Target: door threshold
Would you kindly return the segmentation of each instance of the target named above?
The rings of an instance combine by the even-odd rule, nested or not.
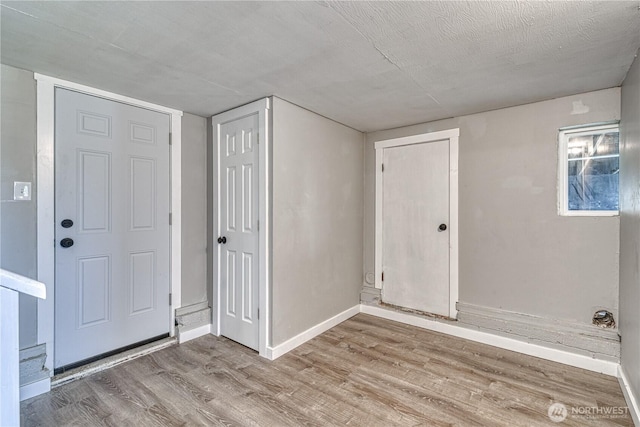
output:
[[[176,337],[167,337],[109,356],[100,359],[90,363],[67,370],[64,372],[53,376],[51,380],[51,389],[102,371],[126,362],[174,345],[178,343]]]
[[[456,322],[457,319],[447,316],[406,307],[395,305],[381,301],[380,301],[378,305],[383,308],[385,308],[410,314],[413,314],[422,317],[431,318],[435,320],[441,320],[449,322]]]
[[[147,344],[154,343],[170,336],[168,333],[153,337],[121,347],[74,362],[61,367],[54,368],[54,375],[62,374],[80,367],[108,358],[112,356],[121,354],[129,350],[139,348]]]

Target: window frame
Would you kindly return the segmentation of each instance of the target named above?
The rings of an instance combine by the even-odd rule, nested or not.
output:
[[[558,140],[558,211],[559,216],[578,217],[602,217],[619,216],[619,210],[568,210],[568,137],[571,136],[591,134],[598,131],[607,130],[614,130],[620,132],[619,125],[619,121],[587,125],[572,126],[559,129]]]

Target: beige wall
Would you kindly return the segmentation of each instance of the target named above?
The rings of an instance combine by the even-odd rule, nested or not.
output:
[[[207,243],[207,173],[206,118],[184,113],[182,120],[182,221],[182,307],[208,301],[207,278],[207,257],[206,253]]]
[[[1,64],[0,73],[0,88],[1,142],[0,157],[1,161],[0,214],[1,234],[0,267],[34,279],[37,279],[36,222],[36,84],[32,72],[22,70]],[[20,315],[20,348],[27,348],[37,344],[37,299],[21,294],[19,303]],[[13,181],[26,181],[32,183],[32,201],[13,201]]]
[[[277,345],[305,330],[359,303],[359,292],[361,288],[363,196],[363,134],[282,100],[273,98],[273,112],[272,245],[272,345]]]
[[[374,141],[460,126],[460,301],[531,314],[588,323],[596,308],[607,307],[617,314],[618,288],[618,218],[562,218],[556,214],[556,168],[557,128],[620,118],[620,89],[610,89],[538,103],[368,134],[363,156],[362,134],[275,97],[273,108],[273,246],[272,345],[276,345],[358,303],[363,273],[373,271],[374,201]],[[12,203],[9,184],[16,180],[33,181],[35,194],[35,84],[32,73],[1,65],[2,96],[2,185],[1,190],[2,266],[33,278],[36,274],[35,202]],[[183,119],[183,305],[204,301],[208,291],[204,250],[206,231],[206,155],[204,118],[186,114]],[[640,238],[623,230],[622,250],[621,297],[623,304],[638,304],[637,259],[632,256]],[[625,82],[623,129],[626,125],[627,155],[629,162],[637,161],[637,101],[638,61]],[[21,349],[36,344],[36,301],[21,301]],[[631,367],[640,365],[638,344],[631,338],[638,335],[638,323],[622,309],[621,328],[632,331],[623,348],[623,363]],[[622,229],[637,229],[639,220],[633,191],[629,183],[637,182],[637,176],[623,175],[623,198],[628,197],[623,213]],[[24,230],[20,236],[12,234],[18,229]]]
[[[622,86],[621,151],[620,191],[621,195],[620,242],[620,318],[619,325],[622,336],[621,349],[621,363],[636,397],[640,399],[640,319],[639,315],[640,301],[640,62],[637,56]]]
[[[560,217],[557,213],[557,138],[560,127],[620,119],[620,88],[615,88],[509,108],[368,134],[365,155],[365,194],[364,273],[373,272],[374,264],[375,161],[373,143],[380,140],[460,127],[459,160],[459,300],[466,303],[559,319],[590,323],[595,309],[606,308],[618,313],[618,265],[619,217]]]

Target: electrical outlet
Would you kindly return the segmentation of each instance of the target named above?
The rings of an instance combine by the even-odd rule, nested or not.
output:
[[[14,182],[14,200],[27,201],[31,200],[31,186],[32,186],[31,182]]]

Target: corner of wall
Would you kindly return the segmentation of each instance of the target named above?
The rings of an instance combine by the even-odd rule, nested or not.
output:
[[[191,114],[184,113],[182,117],[182,142],[181,146],[182,158],[181,186],[182,190],[182,243],[181,247],[183,264],[190,267],[182,269],[181,298],[182,307],[200,303],[204,301],[208,303],[207,274],[207,205],[208,201],[207,192],[208,181],[207,176],[207,147],[206,118]]]
[[[621,371],[624,375],[627,399],[636,399],[630,404],[636,407],[636,423],[639,423],[640,391],[640,319],[637,308],[640,304],[640,289],[638,285],[640,281],[640,207],[640,61],[637,55],[621,87],[620,161],[620,205],[619,298],[620,304],[619,325],[621,333]]]
[[[206,253],[207,267],[206,276],[207,296],[209,304],[211,308],[211,327],[213,331],[217,330],[217,299],[214,292],[213,273],[213,238],[214,222],[213,224],[215,188],[213,179],[214,169],[214,157],[212,119],[211,117],[206,117],[206,170],[207,190],[206,194],[207,206],[207,216],[206,223],[207,227],[206,236],[206,244],[207,249]]]
[[[353,129],[301,107],[274,97],[272,134],[273,138],[272,170],[272,265],[272,346],[278,346],[311,327],[359,303],[359,293],[362,283],[362,267],[363,169],[362,132]]]

